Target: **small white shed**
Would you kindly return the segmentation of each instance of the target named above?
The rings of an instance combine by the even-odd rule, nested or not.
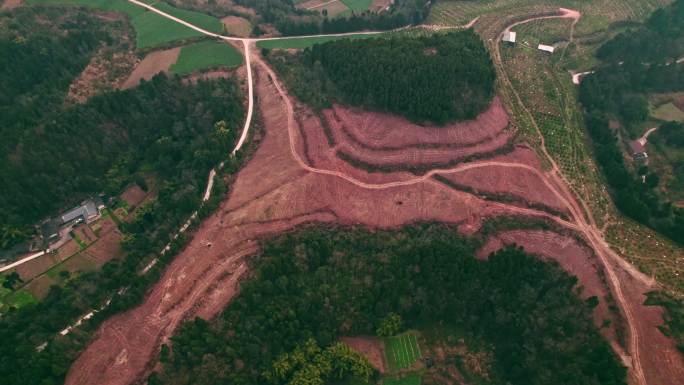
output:
[[[503,41],[506,42],[511,43],[515,43],[516,41],[516,32],[509,31],[505,31],[503,37]]]
[[[542,44],[539,44],[538,47],[539,50],[544,51],[549,53],[553,53],[555,49],[553,46],[546,45]]]

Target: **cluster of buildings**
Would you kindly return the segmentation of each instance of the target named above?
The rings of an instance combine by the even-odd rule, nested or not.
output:
[[[41,226],[41,231],[45,247],[55,244],[64,238],[68,233],[72,227],[82,223],[89,223],[99,218],[105,206],[104,206],[100,199],[94,198],[82,202],[80,205],[64,212],[60,216],[48,219]]]

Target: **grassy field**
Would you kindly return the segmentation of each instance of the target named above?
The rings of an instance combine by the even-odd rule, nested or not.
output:
[[[327,36],[304,38],[290,38],[274,40],[257,41],[257,48],[280,49],[301,49],[310,47],[316,44],[320,44],[335,40],[344,39],[359,39],[377,37],[384,35],[385,34],[358,34],[360,35],[344,36]]]
[[[369,9],[372,4],[372,0],[342,0],[343,3],[351,10],[358,13]]]
[[[385,339],[385,351],[386,359],[390,372],[395,372],[399,370],[411,367],[421,356],[422,358],[416,335],[407,333]]]
[[[388,378],[383,380],[383,385],[421,385],[421,377],[417,374],[410,374],[410,375],[398,378]]]
[[[171,66],[171,72],[180,75],[187,74],[195,71],[215,68],[220,67],[233,67],[241,65],[243,61],[242,55],[232,46],[228,44],[215,41],[206,41],[189,45],[182,48],[177,62]]]
[[[128,16],[136,32],[136,45],[138,49],[150,48],[163,45],[174,41],[203,36],[202,34],[187,27],[167,19],[162,16],[134,5],[125,0],[28,0],[27,4],[73,5],[90,7],[103,10],[123,13]],[[177,9],[165,3],[148,1],[148,3],[154,3],[157,8],[172,15],[183,19],[207,30],[217,33],[223,33],[223,25],[220,20],[210,16],[196,12]]]
[[[684,122],[684,112],[672,103],[671,102],[662,105],[658,107],[652,111],[651,116],[657,119],[665,121],[675,121]]]
[[[19,308],[28,304],[37,302],[37,300],[28,292],[24,290],[13,291],[6,288],[0,286],[0,314],[7,311],[10,307],[14,307]],[[4,280],[4,277],[0,277],[1,280]]]

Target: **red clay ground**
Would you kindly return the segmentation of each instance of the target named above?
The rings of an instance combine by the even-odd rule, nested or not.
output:
[[[381,341],[377,338],[373,337],[363,337],[360,336],[356,337],[341,337],[340,341],[344,343],[361,354],[366,357],[373,367],[377,369],[381,373],[385,373],[384,356],[382,345]]]
[[[22,4],[23,0],[4,0],[1,6],[0,5],[0,9],[5,10],[10,10],[19,6]]]
[[[136,207],[143,201],[147,194],[145,191],[136,184],[135,185],[130,186],[124,190],[124,192],[119,197],[123,200],[132,208]]]
[[[526,191],[522,185],[514,193],[528,202],[558,204],[551,201],[539,202],[538,187],[545,186],[577,217],[577,203],[567,196],[559,182],[534,181],[539,161],[530,158],[530,153],[512,145],[505,158],[492,159],[494,155],[482,153],[473,133],[461,142],[455,133],[448,143],[471,147],[484,159],[467,162],[463,161],[444,171],[430,171],[418,177],[407,172],[369,172],[355,167],[349,162],[341,159],[326,137],[324,126],[316,117],[297,114],[278,82],[273,82],[277,77],[257,56],[253,55],[260,115],[265,127],[265,136],[253,157],[237,175],[229,197],[214,214],[202,223],[192,241],[174,260],[140,306],[106,321],[91,344],[73,365],[66,379],[66,384],[129,384],[144,378],[152,368],[161,344],[167,342],[182,320],[197,316],[208,319],[219,313],[236,293],[238,281],[247,268],[244,258],[258,251],[258,240],[310,222],[322,223],[363,224],[374,227],[391,228],[417,221],[432,220],[459,224],[459,230],[465,233],[476,232],[485,218],[500,215],[521,215],[545,218],[569,229],[587,231],[584,221],[570,222],[543,210],[486,199],[436,180],[436,176],[451,176],[471,170],[494,174],[499,178],[519,178],[521,170],[526,170],[530,183]],[[589,258],[589,253],[580,253],[581,247],[554,236],[532,238],[540,253],[557,248],[559,242],[565,245],[554,257],[571,272],[577,272],[588,293],[604,293],[597,281],[598,270],[606,267],[603,257],[600,264]],[[651,374],[657,367],[655,361],[664,351],[670,358],[669,351],[654,350],[642,340],[636,342],[643,356],[650,355],[654,359],[642,359],[651,385],[678,385],[684,377],[682,363],[671,363],[669,379],[656,380]],[[410,146],[421,152],[420,143],[441,143],[427,135],[419,137],[391,137],[392,133],[386,130],[386,135],[376,135],[373,143],[397,147]],[[499,125],[489,123],[481,127],[480,137],[509,134]],[[503,184],[486,186],[493,179],[475,180],[473,176],[461,182],[475,184],[478,189],[504,190]],[[640,317],[637,299],[624,291],[618,298],[628,297],[630,317]],[[650,334],[659,333],[654,324],[639,318],[639,328],[650,328]],[[380,122],[375,123],[380,133],[383,125],[396,125],[396,121]],[[599,247],[598,240],[590,238],[592,247]],[[417,160],[397,157],[397,161],[409,162]],[[643,288],[636,288],[636,295],[641,295]],[[496,166],[507,172],[492,171]],[[349,146],[355,150],[363,146]]]

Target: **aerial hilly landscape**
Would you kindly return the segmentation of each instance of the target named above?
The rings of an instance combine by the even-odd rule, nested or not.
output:
[[[446,385],[684,385],[684,0],[0,0],[0,310],[0,384],[127,385],[131,384]]]

